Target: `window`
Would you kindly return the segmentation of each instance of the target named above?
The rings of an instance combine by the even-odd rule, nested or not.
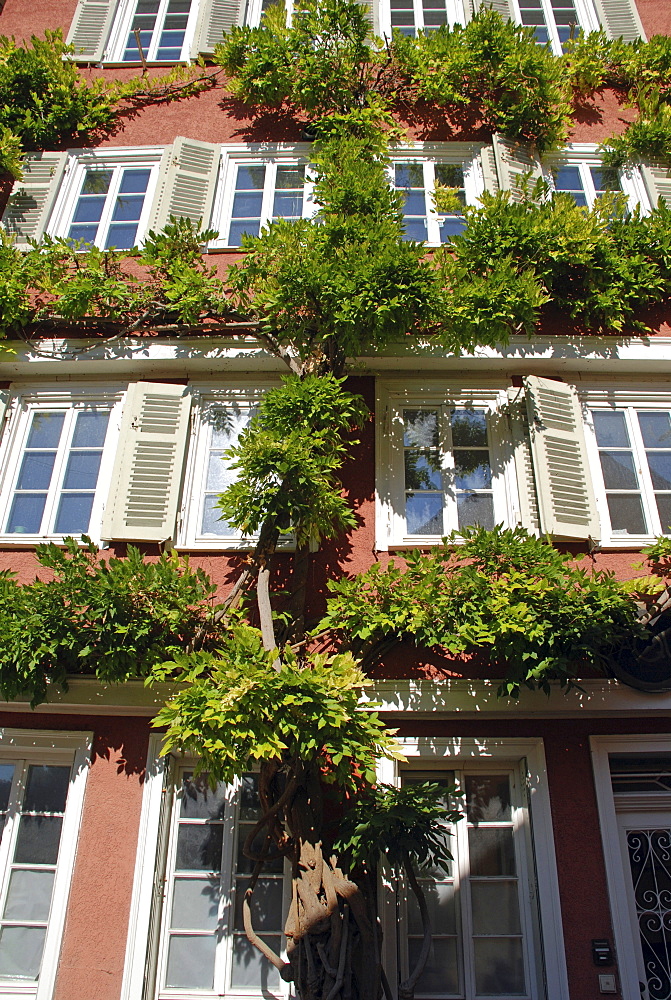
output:
[[[378,464],[379,528],[388,525],[388,539],[395,544],[437,543],[446,534],[476,524],[491,528],[498,523],[510,521],[508,490],[513,487],[514,467],[511,454],[507,457],[505,435],[501,437],[497,406],[505,404],[505,397],[494,390],[483,394],[456,392],[451,396],[427,390],[421,398],[410,389],[392,388],[387,395],[385,386],[380,395],[387,405],[386,421],[389,431],[378,438],[381,451]]]
[[[462,818],[448,830],[448,846],[453,858],[448,871],[423,869],[420,876],[427,900],[434,936],[429,959],[414,993],[418,1000],[474,1000],[479,997],[524,998],[531,1000],[564,1000],[568,995],[550,810],[542,740],[448,738],[435,736],[419,739],[404,737],[401,741],[407,764],[379,763],[379,780],[394,783],[435,781],[446,786],[446,798],[462,810]],[[383,959],[391,983],[406,978],[421,948],[421,922],[414,897],[407,886],[390,881],[384,884],[380,900],[383,940]],[[456,796],[450,796],[449,787],[457,785]]]
[[[383,35],[390,37],[395,29],[404,35],[414,37],[420,32],[428,32],[445,25],[465,24],[465,13],[462,0],[390,0],[381,4],[380,15],[380,28]]]
[[[15,398],[0,503],[3,518],[1,530],[4,535],[19,540],[41,539],[45,537],[88,534],[99,535],[102,506],[109,483],[109,467],[115,438],[112,415],[117,405],[115,394],[63,398],[63,395],[45,393],[39,400],[35,396],[24,394]]]
[[[219,785],[212,791],[206,774],[195,778],[192,768],[184,767],[179,769],[170,831],[157,988],[159,998],[179,996],[184,989],[219,996],[246,994],[280,996],[284,994],[278,971],[247,940],[242,923],[242,899],[253,863],[242,854],[245,837],[260,815],[256,775],[246,775],[234,786]],[[284,875],[284,859],[269,860],[257,885],[252,906],[255,927],[276,953],[281,953],[283,920],[288,905]]]
[[[0,994],[7,995],[35,996],[38,982],[46,985],[39,995],[51,996],[73,862],[86,773],[85,766],[90,737],[86,734],[0,730]]]
[[[64,181],[49,229],[53,235],[80,242],[83,249],[94,245],[103,249],[128,249],[140,243],[148,227],[149,217],[159,170],[160,152],[149,151],[145,154],[134,152],[111,156],[109,152],[97,151],[73,157]]]
[[[427,158],[397,159],[392,165],[392,184],[404,197],[403,211],[406,237],[410,239],[435,245],[448,242],[462,231],[465,225],[463,214],[458,210],[448,214],[439,214],[434,207],[434,190],[439,186],[452,189],[457,201],[462,205],[475,203],[484,190],[484,182],[480,156],[469,148],[470,155],[465,158],[463,146],[460,155],[448,161]]]
[[[292,220],[311,216],[315,209],[311,196],[312,186],[306,159],[302,156],[279,152],[270,156],[250,155],[250,151],[239,148],[225,152],[218,198],[215,208],[213,228],[219,229],[220,237],[211,243],[211,247],[240,247],[243,235],[258,236],[263,227],[280,218]]]
[[[671,409],[652,405],[644,407],[634,405],[622,406],[595,407],[590,410],[590,422],[601,475],[601,487],[602,515],[609,525],[611,541],[616,541],[671,533]]]
[[[590,30],[594,16],[593,12],[589,10],[587,3],[581,4],[579,0],[518,0],[520,19],[520,23],[535,30],[536,39],[540,45],[549,43],[555,54],[561,54],[568,40],[579,35],[583,26]]]
[[[644,212],[649,210],[649,201],[639,168],[631,167],[621,171],[605,170],[595,147],[590,144],[572,144],[563,154],[548,158],[544,164],[546,178],[555,191],[566,193],[572,196],[578,206],[592,208],[597,200],[607,192],[622,193],[627,196],[630,210],[639,204]]]
[[[118,38],[113,43],[109,58],[113,61],[128,62],[140,62],[138,35],[144,57],[148,61],[178,62],[188,57],[189,43],[194,30],[197,11],[197,0],[133,0],[126,8],[117,30]]]

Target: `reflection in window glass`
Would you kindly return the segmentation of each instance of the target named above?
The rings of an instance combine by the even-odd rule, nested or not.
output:
[[[281,218],[293,221],[302,218],[305,212],[305,197],[306,169],[304,165],[296,164],[257,163],[255,164],[238,164],[236,176],[227,242],[228,246],[241,246],[243,236],[259,236],[262,226]]]
[[[139,38],[144,58],[149,61],[164,61],[175,62],[183,59],[183,49],[191,6],[191,0],[137,0],[136,6],[122,59],[125,62],[136,62],[140,60],[140,52],[136,32],[139,32]]]
[[[80,243],[83,250],[95,245],[105,249],[129,249],[136,245],[138,228],[151,175],[151,168],[116,167],[112,169],[90,168],[86,170],[68,233],[68,240]]]

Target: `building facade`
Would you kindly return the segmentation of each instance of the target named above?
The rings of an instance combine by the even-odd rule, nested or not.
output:
[[[381,765],[381,778],[394,783],[428,777],[464,788],[468,809],[454,830],[452,870],[427,879],[435,943],[416,996],[436,1000],[596,1000],[604,994],[629,1000],[671,998],[671,692],[646,693],[605,677],[589,677],[578,690],[499,699],[487,671],[402,648],[375,671],[375,694],[401,737],[408,763]],[[164,692],[132,682],[116,687],[77,677],[34,711],[22,700],[0,706],[0,997],[35,1000],[253,1000],[288,997],[288,987],[245,939],[237,901],[250,869],[239,848],[256,812],[254,775],[209,796],[188,760],[164,759],[151,721]],[[358,360],[350,381],[375,414],[344,474],[359,520],[346,551],[326,547],[312,556],[315,594],[335,567],[351,573],[474,522],[542,529],[624,579],[640,575],[640,551],[671,523],[671,327],[660,319],[654,337],[606,338],[569,336],[559,324],[535,338],[457,358],[435,349],[389,351]],[[246,543],[218,517],[213,502],[232,475],[221,458],[265,391],[283,372],[253,338],[159,337],[116,343],[51,340],[15,344],[15,353],[0,355],[0,567],[33,578],[36,543],[84,533],[120,555],[131,541],[153,555],[169,541],[225,589],[229,568]],[[44,234],[88,240],[99,247],[131,247],[175,214],[203,219],[218,234],[208,247],[208,259],[222,269],[240,258],[241,238],[276,218],[306,218],[315,211],[309,170],[310,148],[297,124],[281,120],[269,132],[214,88],[191,99],[143,110],[97,146],[36,153],[6,200],[3,223],[21,245]],[[430,198],[436,181],[458,189],[463,203],[474,204],[483,191],[511,190],[527,170],[590,207],[606,187],[597,148],[629,113],[606,91],[597,100],[599,114],[576,124],[567,149],[544,160],[499,138],[456,137],[438,122],[412,124],[408,145],[395,151],[388,182],[404,193],[407,235],[435,248],[462,229],[461,215],[436,215]],[[149,64],[168,65],[210,54],[224,29],[260,20],[262,0],[44,0],[38,6],[7,0],[0,14],[0,33],[21,38],[62,27],[86,73],[124,79],[138,71],[137,29]],[[671,33],[671,6],[660,0],[495,0],[493,6],[560,51],[573,26],[631,40]],[[371,0],[376,32],[426,30],[472,17],[473,0]],[[419,916],[391,883],[379,889],[389,981],[402,977],[422,944]],[[671,194],[671,178],[657,165],[622,170],[616,183],[632,205],[646,210]],[[288,887],[281,868],[264,873],[257,926],[279,951]],[[453,473],[449,490],[440,478],[415,481],[406,454],[436,456]]]

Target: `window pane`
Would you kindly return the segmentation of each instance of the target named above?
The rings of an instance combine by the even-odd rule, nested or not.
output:
[[[34,412],[26,447],[31,449],[36,448],[50,449],[58,447],[59,442],[65,416],[64,412],[54,413]]]
[[[671,490],[671,451],[647,451],[648,463],[652,480],[654,490]]]
[[[408,449],[405,453],[405,485],[407,489],[416,490],[426,490],[435,489],[440,490],[442,486],[442,475],[439,456],[437,452],[420,452]]]
[[[18,921],[48,921],[55,872],[50,870],[34,871],[19,869],[15,869],[11,876],[4,912],[4,919]]]
[[[105,249],[130,249],[135,245],[137,229],[137,224],[113,224],[109,226],[107,238],[105,242]]]
[[[179,829],[177,847],[176,869],[181,870],[203,870],[216,872],[220,870],[223,839],[223,829],[221,825],[188,825],[182,824]]]
[[[226,799],[226,787],[222,782],[213,790],[210,785],[206,774],[195,776],[191,774],[187,774],[183,777],[181,793],[180,816],[191,818],[206,818],[219,819],[223,818]]]
[[[241,781],[239,797],[239,817],[241,821],[256,821],[261,818],[261,811],[258,796],[258,780],[256,775],[252,774],[247,774],[242,777]]]
[[[488,452],[481,450],[471,450],[461,449],[455,451],[455,487],[459,490],[467,490],[490,489],[492,485],[492,476]]]
[[[61,496],[54,525],[54,532],[58,534],[71,535],[78,535],[88,533],[94,497],[94,493],[68,493]]]
[[[95,490],[98,478],[102,452],[98,451],[72,451],[69,456],[63,483],[63,489]]]
[[[16,863],[55,865],[57,861],[62,825],[62,818],[58,817],[34,816],[24,816],[20,818],[19,830],[14,859]]]
[[[244,937],[238,935],[234,936],[231,984],[233,988],[243,988],[255,990],[274,991],[278,990],[280,986],[280,979],[278,970]],[[279,953],[281,942],[280,936],[264,936],[263,938],[275,952]]]
[[[102,448],[105,440],[110,414],[109,410],[89,410],[78,413],[71,444],[71,448]]]
[[[636,495],[624,495],[610,494],[607,498],[612,530],[619,532],[631,534],[646,534],[647,530],[640,497]]]
[[[452,883],[431,882],[423,880],[421,884],[425,894],[433,934],[456,934],[456,910],[454,888]],[[418,904],[413,893],[408,888],[407,895],[408,929],[410,934],[422,934],[422,923]]]
[[[516,872],[512,828],[492,828],[478,827],[469,829],[470,872],[472,876],[514,876]]]
[[[230,226],[229,237],[228,241],[230,246],[241,246],[243,235],[257,237],[260,231],[260,220],[247,220],[245,221],[232,221]]]
[[[406,517],[408,534],[426,535],[440,537],[444,534],[442,510],[443,504],[442,494],[409,494],[406,499]]]
[[[42,956],[46,927],[4,927],[0,933],[0,977],[23,978],[33,980],[38,978]]]
[[[479,995],[502,997],[510,994],[517,995],[526,993],[525,988],[521,940],[513,938],[486,938],[474,940],[476,990]]]
[[[473,915],[473,930],[475,935],[512,934],[520,932],[518,889],[517,881],[495,881],[483,882],[471,880],[471,899]]]
[[[4,812],[8,809],[9,800],[14,774],[15,768],[13,764],[0,764],[0,811]]]
[[[660,519],[662,533],[667,534],[671,533],[671,495],[658,494],[656,497],[657,506]]]
[[[409,447],[424,448],[436,448],[438,444],[438,411],[418,410],[404,410],[404,445]]]
[[[597,442],[600,447],[629,448],[630,444],[626,423],[625,414],[621,412],[597,411],[592,411],[592,415]]]
[[[602,451],[600,455],[602,472],[606,489],[638,489],[638,482],[634,465],[633,456],[631,452]]]
[[[638,412],[638,419],[644,443],[646,448],[655,447],[671,448],[671,422],[669,414],[665,412]]]
[[[507,775],[472,774],[465,777],[465,790],[469,823],[511,821],[511,811],[510,784]]]
[[[457,497],[458,523],[460,529],[468,526],[479,525],[488,530],[493,530],[495,522],[494,517],[493,499],[492,495],[472,494],[462,494]]]
[[[252,896],[251,907],[253,926],[258,931],[276,931],[282,928],[282,902],[283,886],[281,878],[269,879],[259,878]],[[237,879],[236,886],[235,928],[240,931],[244,930],[243,919],[243,905],[244,895],[249,883],[248,879]]]
[[[440,996],[458,994],[459,990],[458,977],[457,943],[455,938],[433,939],[428,961],[416,987],[416,995],[421,996],[427,993],[434,993]],[[409,969],[414,968],[422,947],[422,939],[412,938],[408,940]]]
[[[454,447],[487,447],[488,443],[487,434],[487,422],[485,412],[481,410],[455,409],[451,415],[452,440]]]
[[[184,929],[215,930],[218,922],[218,913],[221,894],[219,878],[192,878],[186,879],[177,877],[174,883],[171,924],[171,928]]]
[[[23,812],[38,812],[57,813],[64,812],[69,785],[70,773],[70,767],[38,765],[29,766],[27,785],[23,806]]]
[[[29,495],[16,495],[13,501],[6,529],[7,533],[21,533],[34,534],[39,533],[47,494],[31,494]]]
[[[216,945],[216,938],[214,934],[193,936],[172,935],[169,940],[166,986],[176,988],[212,990],[214,983],[214,964]]]
[[[108,191],[112,176],[113,171],[109,170],[87,170],[82,187],[81,195],[106,195]]]
[[[31,451],[25,453],[23,459],[17,482],[17,489],[24,490],[47,490],[50,484],[56,455],[56,451]]]
[[[201,529],[202,534],[213,534],[221,536],[231,536],[236,534],[235,530],[221,516],[221,510],[215,506],[217,499],[217,495],[205,496]]]

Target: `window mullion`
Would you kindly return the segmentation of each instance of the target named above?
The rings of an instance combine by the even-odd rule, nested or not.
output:
[[[169,0],[160,0],[159,7],[156,15],[156,19],[154,29],[147,56],[147,61],[156,61],[156,54],[159,47],[159,40],[163,30],[163,26],[165,22],[166,13]]]
[[[427,242],[430,244],[438,244],[440,241],[438,229],[438,223],[437,214],[434,208],[434,200],[432,196],[435,189],[435,171],[434,162],[426,159],[423,164],[424,189],[425,199],[425,208],[427,223]]]
[[[220,915],[222,938],[216,954],[214,983],[216,991],[222,996],[229,991],[232,977],[235,913],[235,862],[237,847],[237,838],[242,782],[238,777],[228,790],[224,818],[223,843],[224,847],[221,862],[221,902]]]
[[[260,231],[272,221],[273,213],[273,205],[275,192],[277,173],[277,161],[274,159],[267,162],[265,173],[260,226]]]
[[[470,894],[468,887],[470,865],[469,861],[468,826],[465,812],[454,828],[455,853],[456,857],[454,866],[455,880],[454,884],[455,896],[458,901],[457,928],[458,940],[457,952],[461,965],[461,986],[465,997],[475,997],[475,975],[472,943],[472,916]],[[465,776],[463,770],[455,773],[455,779],[463,792],[465,788]]]
[[[75,406],[71,406],[65,412],[64,425],[62,429],[50,484],[47,493],[41,534],[52,534],[58,503],[62,493],[62,489],[69,452],[70,443],[72,439],[75,421],[79,411]]]
[[[424,29],[424,15],[422,3],[422,0],[413,0],[414,4],[415,36],[419,31]]]
[[[552,7],[551,0],[541,0],[541,2],[550,40],[552,50],[555,55],[562,56],[562,47],[560,41],[554,14]]]
[[[588,206],[591,210],[593,208],[596,200],[596,192],[592,173],[590,168],[591,164],[583,160],[579,164],[579,168],[581,179],[587,200]]]
[[[113,175],[109,187],[98,227],[95,243],[96,246],[102,249],[105,244],[113,211],[120,185],[123,168],[119,165],[113,167]]]
[[[443,525],[444,535],[448,534],[458,526],[458,519],[455,486],[455,462],[452,444],[452,438],[450,422],[450,404],[445,404],[439,408],[439,432],[440,436],[439,440],[441,456],[443,499]]]
[[[638,420],[638,410],[634,407],[627,407],[626,409],[635,460],[640,483],[641,498],[647,521],[649,533],[656,536],[660,535],[664,532],[660,521],[652,478],[649,469],[646,451]]]

